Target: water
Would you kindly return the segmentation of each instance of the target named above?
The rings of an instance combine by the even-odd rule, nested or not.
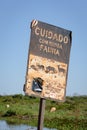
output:
[[[6,123],[6,121],[1,120],[0,123],[0,130],[37,130],[37,128],[35,127],[30,126],[21,124],[22,125],[14,125],[10,124],[10,125]],[[43,130],[55,130],[57,129],[53,129],[43,128]]]

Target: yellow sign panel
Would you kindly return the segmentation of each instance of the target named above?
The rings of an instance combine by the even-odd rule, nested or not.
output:
[[[25,94],[32,96],[37,96],[43,98],[61,101],[64,101],[65,97],[66,88],[67,80],[67,75],[68,69],[69,59],[71,44],[71,31],[70,31],[51,25],[35,20],[33,20],[31,24],[31,35],[29,51],[27,67],[26,79],[24,88]]]

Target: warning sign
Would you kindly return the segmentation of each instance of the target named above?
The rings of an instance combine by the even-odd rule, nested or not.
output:
[[[31,33],[29,50],[27,67],[26,78],[25,83],[24,90],[27,95],[33,96],[37,96],[43,98],[61,101],[64,101],[65,97],[67,80],[68,70],[69,60],[71,44],[71,40],[72,40],[71,36],[72,32],[68,30],[45,23],[35,20],[34,19],[31,23]]]

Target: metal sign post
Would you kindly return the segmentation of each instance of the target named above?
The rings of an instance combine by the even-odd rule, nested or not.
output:
[[[45,99],[51,99],[55,101],[65,101],[66,89],[67,83],[68,71],[70,52],[72,40],[72,32],[69,30],[68,30],[45,23],[37,20],[33,20],[31,23],[31,32],[29,50],[28,55],[27,68],[25,81],[24,90],[25,94],[31,96],[40,97],[39,118],[38,116],[38,130],[42,130],[43,128],[44,115],[45,107]]]
[[[44,117],[45,107],[45,99],[44,98],[40,98],[40,102],[39,111],[38,121],[38,125],[37,130],[42,130],[43,128]]]

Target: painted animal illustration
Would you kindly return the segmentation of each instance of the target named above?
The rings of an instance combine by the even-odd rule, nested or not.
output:
[[[37,65],[38,69],[44,70],[44,65]]]
[[[60,65],[58,65],[58,69],[59,73],[61,73],[65,74],[66,71],[65,68],[64,68]]]
[[[45,72],[47,73],[51,72],[49,73],[57,73],[56,69],[53,67],[50,66],[46,67],[46,68]]]
[[[31,68],[35,70],[37,70],[36,66],[35,65],[31,65]]]

